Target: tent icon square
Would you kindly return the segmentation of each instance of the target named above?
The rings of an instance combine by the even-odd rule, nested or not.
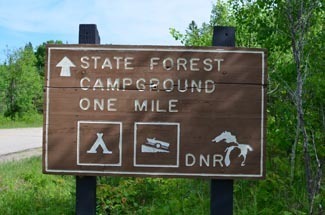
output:
[[[122,166],[122,122],[108,121],[78,121],[77,140],[77,165],[90,166]]]

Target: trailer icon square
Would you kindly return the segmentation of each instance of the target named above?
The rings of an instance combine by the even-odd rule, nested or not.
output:
[[[134,167],[170,167],[175,168],[179,167],[179,158],[180,136],[180,124],[173,122],[135,122],[134,129]]]

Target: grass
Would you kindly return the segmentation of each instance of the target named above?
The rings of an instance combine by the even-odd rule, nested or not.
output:
[[[107,214],[108,210],[112,214],[208,214],[209,209],[208,186],[208,182],[204,180],[172,179],[152,178],[101,177],[97,177],[97,214]],[[24,160],[4,163],[0,164],[0,214],[13,215],[23,215],[27,214],[40,215],[52,215],[62,214],[67,215],[75,213],[75,180],[73,176],[44,175],[41,171],[41,157],[34,157]]]
[[[148,178],[104,177],[100,177],[97,181],[97,192],[98,204],[97,208],[98,214],[105,214],[108,212],[113,215],[124,214],[174,214],[178,215],[195,214],[201,215],[205,214],[209,214],[209,184],[208,180],[178,179]]]
[[[157,214],[167,215],[172,214],[196,214],[200,215],[209,214],[209,180],[193,179],[175,179],[120,177],[97,177],[97,214],[104,215],[109,212],[111,215],[128,214],[136,215]],[[0,164],[0,214],[9,215],[44,215],[63,215],[75,214],[75,176],[46,175],[41,173],[41,157],[35,157],[24,160]],[[236,180],[234,184],[234,214],[243,215],[271,214],[288,215],[308,215],[307,197],[304,188],[304,181],[303,172],[297,171],[297,179],[291,182],[289,177],[282,177],[287,173],[287,168],[283,160],[272,159],[273,164],[268,166],[268,172],[265,180],[250,181],[246,180]],[[324,186],[315,201],[315,214],[324,214],[322,207],[325,203]]]
[[[41,127],[43,123],[43,115],[41,114],[31,114],[27,115],[24,115],[23,117],[12,120],[11,118],[5,117],[1,115],[0,116],[0,129],[9,128],[18,128],[37,127]]]
[[[0,214],[13,215],[23,215],[28,214],[43,215],[74,214],[75,192],[75,188],[74,177],[68,176],[58,176],[41,174],[41,157],[34,157],[29,159],[13,162],[4,163],[0,164]]]

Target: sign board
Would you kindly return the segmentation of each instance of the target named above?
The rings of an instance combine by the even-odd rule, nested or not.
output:
[[[44,173],[86,175],[113,175],[185,177],[236,178],[263,178],[265,174],[265,149],[266,63],[266,52],[262,49],[218,48],[214,47],[196,48],[161,46],[122,46],[100,45],[49,45],[47,49],[47,66],[45,88],[45,111],[43,151],[43,169]]]

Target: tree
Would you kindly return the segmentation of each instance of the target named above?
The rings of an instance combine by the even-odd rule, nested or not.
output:
[[[310,35],[307,34],[311,28],[312,20],[317,8],[322,4],[318,1],[288,0],[286,1],[285,10],[286,18],[291,41],[293,59],[294,59],[296,78],[296,86],[293,98],[296,109],[297,122],[296,139],[293,145],[292,153],[294,159],[296,151],[296,145],[300,134],[302,135],[303,151],[304,162],[306,178],[306,186],[308,193],[308,198],[310,206],[309,213],[312,214],[313,210],[314,201],[320,189],[322,174],[322,161],[319,160],[314,135],[315,130],[310,128],[306,125],[307,121],[306,112],[304,105],[305,101],[305,82],[310,74],[309,70],[309,55],[310,51],[307,46],[309,42]],[[314,159],[311,158],[314,154]]]
[[[8,53],[7,59],[4,65],[2,66],[3,80],[2,88],[5,95],[4,97],[6,108],[4,114],[7,117],[14,119],[17,117],[22,117],[24,114],[38,111],[36,108],[36,104],[42,97],[42,86],[40,77],[35,66],[36,59],[34,54],[32,45],[29,42],[25,47],[12,52]]]
[[[204,22],[201,27],[198,27],[194,20],[191,22],[188,27],[185,31],[185,34],[179,33],[181,32],[173,28],[170,28],[170,33],[174,39],[179,41],[186,46],[210,46],[212,42],[213,27],[217,25],[225,25],[229,26],[234,24],[234,20],[232,16],[231,12],[228,11],[229,4],[225,3],[222,1],[218,1],[213,7],[209,22],[207,23]]]
[[[297,213],[304,211],[311,213],[322,213],[325,197],[322,182],[322,175],[325,153],[325,116],[324,112],[325,100],[325,83],[324,58],[325,36],[323,25],[325,18],[324,2],[319,0],[230,0],[226,3],[219,1],[214,5],[209,23],[198,27],[191,23],[183,34],[172,28],[171,33],[174,38],[181,41],[185,45],[210,45],[212,32],[212,24],[236,26],[236,45],[242,47],[262,47],[268,49],[268,111],[267,149],[268,179],[272,184],[275,180],[277,185],[287,192],[294,194],[300,193],[299,199],[291,200],[287,198],[285,202],[286,206],[279,202],[279,208],[287,207],[286,211]],[[303,194],[301,188],[302,178],[306,186]],[[224,23],[216,21],[220,16]],[[255,186],[264,186],[262,181]],[[278,194],[273,193],[272,199]],[[268,195],[261,190],[262,195]],[[274,200],[272,208],[276,206]],[[273,208],[272,213],[277,213]],[[267,212],[266,208],[261,210]]]
[[[5,73],[5,67],[4,65],[0,65],[0,102],[1,100],[0,105],[0,113],[3,113],[5,110],[6,106],[4,101],[5,99],[5,79],[4,81]]]
[[[45,70],[44,68],[46,57],[46,45],[51,44],[63,44],[62,41],[58,40],[50,40],[46,42],[45,42],[37,47],[35,54],[36,58],[36,62],[35,65],[38,70],[38,71],[42,78],[43,76],[44,78],[44,74]]]

